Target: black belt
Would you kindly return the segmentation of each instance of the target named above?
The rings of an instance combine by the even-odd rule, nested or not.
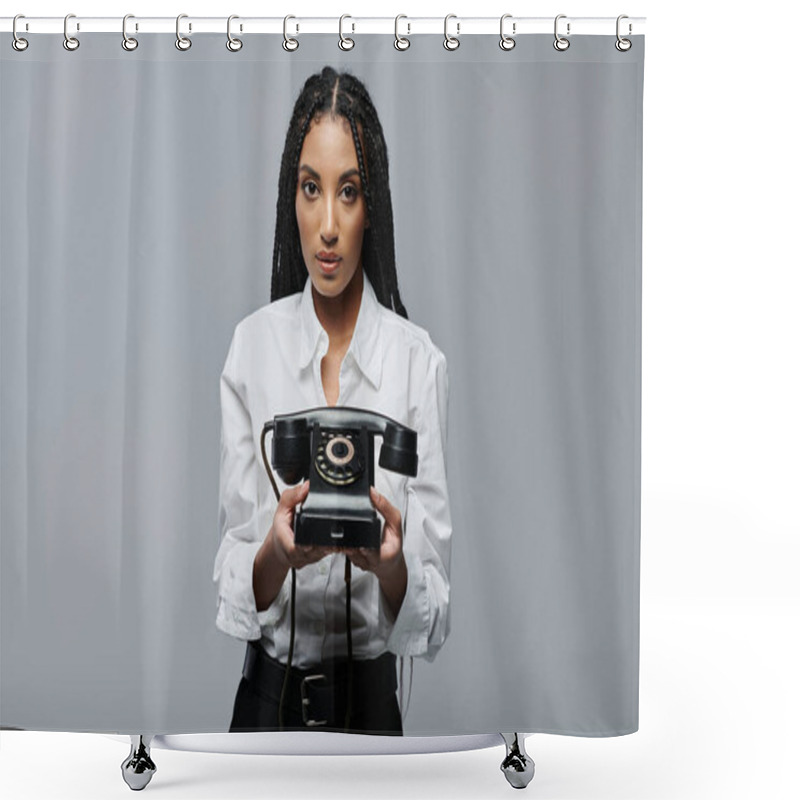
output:
[[[348,659],[334,659],[309,669],[291,668],[284,703],[285,707],[301,714],[304,724],[309,727],[325,725],[343,727],[348,695]],[[382,702],[397,690],[396,657],[393,653],[387,652],[375,659],[352,659],[352,712],[356,715],[371,704]],[[269,655],[257,641],[249,641],[246,651],[243,674],[256,692],[279,704],[287,667]]]

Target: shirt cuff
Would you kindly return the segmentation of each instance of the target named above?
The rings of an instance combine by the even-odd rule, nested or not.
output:
[[[260,627],[270,626],[274,626],[280,622],[284,615],[291,595],[291,569],[288,573],[275,598],[267,609],[257,613],[257,617]]]
[[[380,599],[379,612],[382,626],[390,631],[387,640],[387,649],[399,656],[423,656],[427,654],[428,646],[430,615],[428,593],[423,564],[416,554],[404,554],[407,571],[407,584],[404,599],[396,618],[394,619],[383,592],[379,589]]]
[[[219,594],[216,624],[221,631],[236,638],[248,640],[261,639],[263,626],[275,626],[284,615],[290,596],[290,574],[288,573],[277,595],[268,608],[258,613],[252,586],[253,564],[261,544],[257,542],[241,544],[226,566],[230,580],[228,592]]]

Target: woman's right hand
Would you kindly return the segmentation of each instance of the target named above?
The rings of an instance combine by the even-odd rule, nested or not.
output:
[[[293,568],[298,569],[318,561],[330,553],[336,552],[334,547],[295,545],[293,524],[296,506],[304,501],[308,494],[311,481],[307,480],[297,486],[288,488],[281,493],[279,503],[273,518],[273,523],[268,535],[273,538],[273,551],[276,558],[282,567],[286,569]]]

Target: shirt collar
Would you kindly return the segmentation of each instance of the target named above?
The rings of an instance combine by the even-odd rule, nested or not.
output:
[[[382,363],[380,343],[380,305],[372,285],[364,271],[363,274],[363,286],[360,307],[354,330],[348,350],[359,369],[376,389],[381,385]],[[312,281],[307,277],[300,301],[300,337],[299,366],[301,370],[306,368],[311,364],[318,349],[327,352],[328,336],[318,319],[314,306],[312,294]]]

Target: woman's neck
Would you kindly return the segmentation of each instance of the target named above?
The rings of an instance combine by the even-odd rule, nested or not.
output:
[[[312,295],[316,314],[329,339],[329,349],[346,349],[352,337],[358,316],[363,288],[363,271],[359,266],[346,288],[337,297],[327,297],[320,294],[312,284]]]

